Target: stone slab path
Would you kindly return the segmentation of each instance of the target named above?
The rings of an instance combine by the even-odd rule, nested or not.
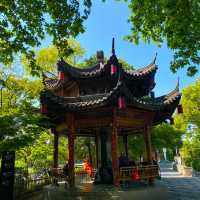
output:
[[[170,162],[164,162],[160,164],[161,170],[162,179],[163,183],[167,189],[168,193],[169,199],[178,200],[200,200],[200,177],[185,177],[178,173],[173,170],[172,165]]]
[[[200,178],[192,177],[184,177],[179,174],[172,169],[172,163],[168,162],[161,162],[160,166],[161,170],[162,180],[156,180],[155,184],[152,186],[142,183],[138,184],[134,184],[130,189],[122,188],[118,189],[112,186],[108,185],[94,185],[90,183],[77,186],[75,189],[65,189],[63,184],[58,187],[49,185],[45,187],[42,191],[31,196],[28,200],[200,200]]]

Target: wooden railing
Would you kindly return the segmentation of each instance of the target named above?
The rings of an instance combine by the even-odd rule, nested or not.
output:
[[[75,181],[78,183],[89,182],[93,180],[96,172],[96,169],[93,170],[91,176],[88,175],[86,171],[85,171],[81,168],[77,167],[79,168],[75,168]],[[62,168],[52,168],[51,173],[51,179],[53,183],[53,179],[55,179],[59,182],[63,181],[67,182],[69,177],[65,176]]]
[[[19,199],[17,198],[21,197],[30,192],[33,192],[37,190],[42,189],[43,186],[46,185],[50,184],[50,177],[48,175],[40,177],[34,178],[34,175],[24,176],[20,174],[16,174],[15,176],[14,193],[15,199]]]
[[[160,176],[159,168],[158,165],[147,165],[145,166],[140,166],[124,167],[120,167],[120,180],[123,181],[130,180],[134,180],[134,177],[135,176],[137,176],[135,179],[140,180],[144,180],[150,178],[156,178]]]

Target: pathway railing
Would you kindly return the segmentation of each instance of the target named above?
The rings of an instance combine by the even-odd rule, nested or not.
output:
[[[79,167],[75,167],[75,179],[76,183],[84,183],[89,182],[94,180],[95,172],[96,174],[96,169],[92,169],[94,170],[92,172],[90,176],[86,171]],[[51,176],[51,182],[53,183],[56,178],[56,182],[68,182],[68,177],[64,173],[63,168],[52,168],[50,176]]]
[[[120,167],[120,179],[121,181],[134,180],[145,180],[151,178],[156,178],[160,176],[159,166],[157,165],[146,165],[144,166],[138,166],[124,167]]]
[[[29,176],[25,176],[22,174],[16,174],[15,176],[14,193],[15,199],[19,199],[17,198],[21,197],[27,193],[42,189],[43,186],[46,185],[50,184],[50,177],[47,175],[39,177],[38,177],[32,174],[27,175]]]

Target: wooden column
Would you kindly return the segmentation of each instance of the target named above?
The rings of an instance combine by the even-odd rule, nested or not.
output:
[[[95,140],[96,152],[96,167],[98,170],[99,166],[99,138],[96,134]]]
[[[151,133],[150,131],[151,127],[150,125],[146,125],[144,129],[144,136],[146,151],[146,158],[148,162],[152,163],[152,155],[151,140]]]
[[[59,138],[58,133],[54,130],[52,131],[54,135],[54,147],[53,162],[53,168],[58,168],[58,142]]]
[[[123,135],[124,148],[126,157],[128,157],[128,135]]]
[[[115,186],[119,186],[119,165],[118,161],[117,146],[117,132],[116,115],[116,111],[114,108],[113,113],[113,118],[112,129],[111,142],[111,146],[112,162],[113,178],[113,182]]]
[[[68,155],[69,161],[68,159],[69,171],[69,183],[70,187],[74,187],[75,183],[75,179],[74,166],[74,144],[75,134],[74,119],[74,115],[72,114],[70,114],[68,118],[68,127],[69,131],[68,136]]]

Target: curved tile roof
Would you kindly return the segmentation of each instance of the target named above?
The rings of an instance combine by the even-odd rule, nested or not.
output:
[[[117,97],[121,95],[121,96],[125,96],[125,97],[127,104],[133,106],[149,110],[161,110],[165,108],[167,106],[177,101],[179,102],[181,95],[176,89],[170,93],[161,97],[160,97],[153,99],[145,100],[141,98],[137,98],[133,96],[129,89],[127,88],[123,82],[119,81],[118,81],[116,86],[112,90],[107,93],[88,95],[76,97],[64,97],[58,96],[49,91],[44,92],[41,96],[42,99],[44,99],[50,103],[57,104],[61,106],[63,108],[71,110],[91,108],[99,107],[100,106],[104,106],[108,104],[112,104]]]
[[[91,67],[88,67],[83,69],[75,67],[67,63],[62,59],[60,61],[59,60],[57,64],[58,68],[58,71],[62,71],[68,74],[73,77],[78,78],[82,78],[93,77],[98,75],[102,73],[103,70],[104,72],[105,65],[103,63],[99,63]]]
[[[124,70],[125,74],[130,76],[139,77],[144,76],[153,72],[156,72],[157,68],[158,69],[156,64],[154,62],[145,67],[135,70]]]

